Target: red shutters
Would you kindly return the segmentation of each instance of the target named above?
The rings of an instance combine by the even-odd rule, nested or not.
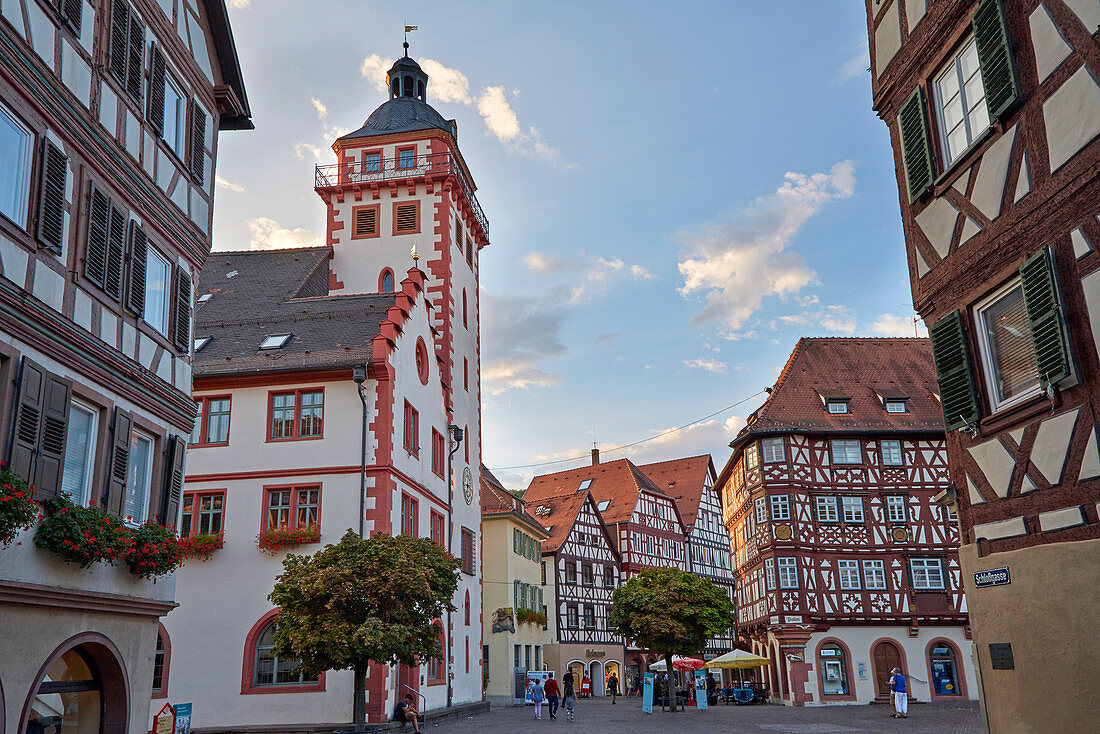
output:
[[[441,478],[444,478],[446,448],[444,438],[440,432],[433,428],[432,431],[432,471]]]
[[[466,574],[470,575],[474,575],[476,566],[475,561],[475,537],[473,531],[464,527],[461,530],[461,560],[462,564],[461,571]]]
[[[403,446],[408,453],[414,457],[418,457],[419,451],[419,415],[417,410],[406,400],[404,403],[404,425]]]

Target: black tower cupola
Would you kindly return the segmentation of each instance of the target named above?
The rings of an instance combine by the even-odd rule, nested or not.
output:
[[[387,82],[389,89],[390,99],[401,97],[415,98],[426,102],[426,88],[428,76],[414,60],[408,56],[408,49],[409,45],[406,41],[403,45],[405,50],[405,55],[397,60],[387,73]]]

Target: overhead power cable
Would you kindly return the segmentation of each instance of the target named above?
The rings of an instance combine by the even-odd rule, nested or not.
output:
[[[601,454],[608,454],[639,445],[676,432],[689,428],[730,410],[748,401],[756,398],[766,393],[766,389],[758,392],[710,414],[686,424],[665,431],[643,439],[608,449],[601,449]],[[518,465],[492,468],[492,472],[545,466],[578,461],[589,458],[587,454],[579,456],[524,465]]]

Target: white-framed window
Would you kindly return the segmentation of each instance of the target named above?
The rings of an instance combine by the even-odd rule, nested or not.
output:
[[[945,588],[942,564],[939,559],[915,559],[910,559],[910,568],[913,588],[919,590],[941,590]]]
[[[946,166],[954,162],[990,124],[975,39],[971,37],[941,69],[935,78],[933,88],[939,133]]]
[[[882,590],[887,588],[884,566],[883,560],[864,560],[863,565],[865,588],[872,590]]]
[[[837,523],[839,518],[836,498],[831,496],[816,496],[815,503],[818,521],[825,523]]]
[[[798,589],[797,559],[793,557],[782,557],[777,559],[779,582],[779,588],[784,589]]]
[[[154,248],[149,246],[146,255],[145,301],[143,319],[160,334],[167,335],[169,323],[170,302],[171,263]]]
[[[903,523],[908,521],[907,513],[906,498],[904,495],[889,495],[885,497],[887,510],[888,521],[892,523]]]
[[[837,567],[839,583],[842,590],[856,590],[861,588],[859,569],[859,562],[855,560],[837,560]]]
[[[61,486],[61,491],[68,495],[76,504],[87,505],[91,497],[91,491],[99,417],[99,409],[74,399],[71,403],[66,435],[66,445]]]
[[[746,470],[750,470],[756,468],[759,464],[759,447],[756,442],[752,442],[745,448],[745,462]]]
[[[744,526],[746,538],[751,537],[755,531],[753,520],[754,519],[752,513],[746,513]]]
[[[790,520],[790,514],[789,497],[785,494],[779,495],[770,495],[772,521]]]
[[[902,445],[900,440],[882,440],[880,443],[882,463],[885,466],[899,466],[903,465]]]
[[[885,400],[885,408],[887,413],[906,413],[907,409],[906,400],[898,398],[889,398]]]
[[[835,439],[831,441],[831,448],[832,462],[835,464],[859,464],[863,463],[861,443],[858,439]]]
[[[776,583],[775,568],[773,559],[769,558],[764,560],[766,587],[769,592],[776,588]]]
[[[187,98],[182,92],[177,84],[170,74],[166,74],[164,90],[164,119],[162,137],[169,147],[182,159],[184,155],[187,135],[186,117],[187,105]]]
[[[0,213],[20,227],[25,229],[27,225],[28,201],[33,163],[34,134],[4,104],[0,103]]]
[[[757,525],[761,525],[767,523],[767,514],[766,497],[760,497],[755,500],[755,517]]]
[[[783,437],[777,438],[769,438],[761,440],[764,464],[773,463],[781,463],[785,462],[785,443]]]
[[[843,512],[843,518],[846,523],[860,523],[864,522],[864,515],[863,498],[858,496],[853,497],[849,496],[841,497]]]
[[[975,307],[980,355],[990,401],[995,411],[1035,394],[1040,390],[1038,370],[1020,279],[1016,278],[994,293]]]
[[[131,439],[126,489],[124,501],[123,515],[127,523],[139,525],[145,522],[148,511],[155,437],[134,429]]]
[[[826,404],[827,412],[831,414],[846,414],[850,412],[849,407],[849,401],[846,399],[827,399]]]

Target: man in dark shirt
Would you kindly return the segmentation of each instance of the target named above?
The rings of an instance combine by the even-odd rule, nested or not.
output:
[[[572,688],[574,685],[574,677],[572,673],[567,670],[562,679],[563,686],[564,685]]]
[[[422,717],[416,710],[412,704],[413,698],[411,694],[406,694],[404,698],[398,701],[395,707],[395,720],[401,722],[408,722],[413,724],[414,732],[420,733],[419,722]]]

